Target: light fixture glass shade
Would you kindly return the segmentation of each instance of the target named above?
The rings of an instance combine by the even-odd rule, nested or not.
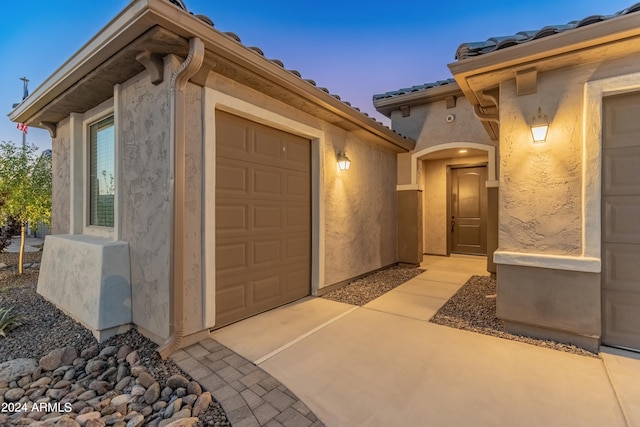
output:
[[[530,127],[534,143],[539,143],[546,142],[547,135],[548,133],[549,123],[546,115],[542,114],[541,108],[539,106],[537,115],[533,119]]]
[[[346,152],[338,152],[337,157],[338,164],[339,168],[341,171],[345,171],[349,169],[351,163],[350,159],[346,156]]]

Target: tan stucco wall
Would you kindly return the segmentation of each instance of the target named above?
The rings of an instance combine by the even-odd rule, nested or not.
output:
[[[397,231],[396,222],[397,214],[396,183],[393,178],[396,174],[396,155],[392,152],[363,142],[355,138],[334,131],[335,138],[324,146],[325,155],[324,170],[326,234],[325,285],[333,284],[393,263],[397,262]],[[346,173],[338,170],[335,159],[335,154],[345,135],[344,143],[352,163],[350,169]]]
[[[65,234],[70,232],[70,216],[69,218],[71,196],[70,195],[70,158],[71,154],[70,147],[70,126],[69,117],[60,122],[57,127],[56,137],[52,141],[52,223],[51,234]]]
[[[122,240],[129,243],[131,258],[131,270],[133,322],[160,339],[169,337],[169,282],[170,218],[171,212],[169,178],[170,149],[169,144],[169,69],[165,69],[165,80],[157,86],[151,84],[147,73],[142,73],[123,84],[121,88],[119,124],[123,166],[122,184],[118,190],[123,191],[121,215],[122,219]]]
[[[640,57],[637,55],[603,64],[593,63],[540,74],[538,78],[537,93],[525,96],[517,96],[515,80],[505,81],[500,88],[500,215],[499,245],[501,250],[523,252],[565,255],[579,255],[582,251],[583,232],[582,227],[582,186],[584,87],[584,82],[640,71]],[[550,121],[547,143],[542,144],[532,144],[529,124],[540,106]]]
[[[447,181],[447,167],[458,165],[481,165],[487,162],[487,156],[477,156],[468,158],[458,159],[454,158],[422,161],[422,173],[424,193],[424,251],[426,254],[443,255],[447,255],[447,247],[448,229],[450,222],[447,213],[448,190]]]
[[[473,114],[473,110],[468,101],[461,96],[456,99],[456,106],[448,109],[444,100],[417,106],[411,106],[409,117],[403,117],[399,110],[393,111],[391,115],[393,129],[400,133],[416,140],[415,152],[444,143],[455,142],[471,142],[483,144],[494,145],[481,123]],[[446,119],[450,114],[456,117],[450,124]]]

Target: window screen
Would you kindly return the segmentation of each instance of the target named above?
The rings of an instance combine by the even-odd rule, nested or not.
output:
[[[114,159],[115,152],[114,127],[114,118],[112,116],[90,126],[90,197],[89,224],[98,226],[113,227],[114,223],[115,174]]]

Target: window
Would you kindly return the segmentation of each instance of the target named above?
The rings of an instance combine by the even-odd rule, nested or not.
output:
[[[89,126],[90,139],[89,148],[89,225],[109,227],[114,227],[115,199],[115,146],[114,117],[111,116]]]

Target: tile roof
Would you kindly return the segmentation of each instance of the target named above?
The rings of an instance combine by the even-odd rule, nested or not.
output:
[[[410,93],[423,91],[431,88],[436,87],[443,86],[455,83],[455,80],[452,78],[448,78],[450,79],[440,80],[435,82],[423,84],[388,92],[381,94],[377,94],[373,95],[373,101],[376,101]]]
[[[296,70],[285,70],[304,81],[340,101],[354,110],[367,117],[373,121],[392,131],[394,133],[406,139],[408,138],[392,129],[368,114],[353,106],[348,101],[342,101],[339,95],[333,94],[326,88],[317,86],[315,80],[302,78],[301,73]],[[232,32],[221,32],[225,35],[238,43],[245,48],[254,52],[263,57],[267,60],[285,69],[285,67],[282,61],[278,59],[267,59],[260,48],[253,46],[247,46],[242,43],[239,36]],[[182,9],[186,12],[206,23],[212,27],[215,26],[212,20],[207,16],[199,14],[195,14],[187,9],[185,3],[181,0],[166,0],[170,3]]]
[[[611,15],[592,15],[580,20],[570,22],[563,25],[554,25],[543,27],[542,29],[529,31],[521,31],[514,35],[490,38],[485,41],[462,43],[458,48],[455,55],[455,59],[459,61],[499,50],[549,36],[614,18],[618,16],[629,14],[635,12],[640,11],[640,3],[637,3],[625,9]]]

